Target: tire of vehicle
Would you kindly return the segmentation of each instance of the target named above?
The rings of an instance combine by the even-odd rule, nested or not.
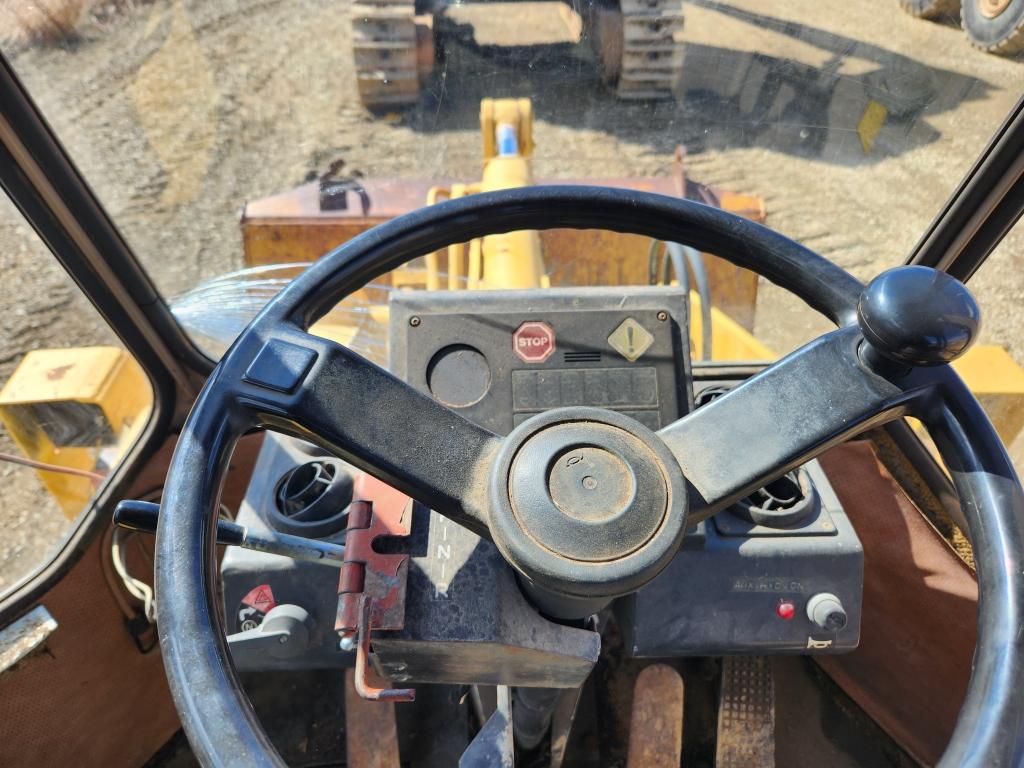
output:
[[[899,0],[902,9],[908,14],[917,18],[930,19],[936,19],[944,17],[950,17],[956,14],[960,5],[959,0]]]
[[[962,27],[973,46],[989,53],[1000,55],[1012,55],[1024,52],[1024,0],[963,0],[961,7],[961,19]]]

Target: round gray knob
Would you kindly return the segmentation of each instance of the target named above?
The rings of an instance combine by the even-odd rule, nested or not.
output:
[[[924,266],[904,266],[885,271],[872,280],[861,296],[858,305],[858,321],[865,339],[873,350],[883,357],[908,366],[932,366],[951,362],[965,353],[977,336],[980,326],[980,310],[972,295],[961,282],[945,273]]]
[[[846,625],[848,620],[846,612],[838,597],[830,593],[818,593],[810,598],[807,604],[807,615],[811,622],[826,631],[835,632],[842,630]]]

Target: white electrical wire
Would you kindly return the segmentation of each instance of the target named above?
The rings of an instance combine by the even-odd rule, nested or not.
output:
[[[143,612],[149,624],[156,624],[157,618],[157,608],[152,587],[146,583],[132,576],[128,571],[124,551],[124,544],[128,538],[136,536],[135,532],[125,530],[117,527],[113,532],[111,543],[111,556],[114,569],[122,581],[127,592],[135,598],[143,603]]]
[[[125,547],[128,541],[138,536],[137,532],[114,527],[111,542],[111,558],[115,571],[121,580],[127,592],[143,604],[143,613],[150,624],[156,624],[158,615],[157,606],[153,588],[147,583],[131,575],[128,570]],[[221,518],[231,519],[230,510],[222,503],[219,514]],[[159,499],[148,498],[147,501],[158,501]],[[144,553],[148,562],[148,551]]]

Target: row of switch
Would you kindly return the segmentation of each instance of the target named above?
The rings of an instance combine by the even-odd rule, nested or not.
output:
[[[836,632],[841,630],[847,625],[847,614],[839,598],[830,593],[817,593],[808,600],[806,607],[806,615],[810,621],[821,629],[830,632]],[[776,614],[779,618],[787,621],[793,619],[796,614],[796,604],[791,600],[781,600],[776,607]]]

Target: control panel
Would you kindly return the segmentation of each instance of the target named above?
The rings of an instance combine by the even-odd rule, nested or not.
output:
[[[678,288],[633,288],[502,292],[394,293],[391,305],[391,368],[397,375],[476,422],[504,435],[530,416],[552,408],[587,405],[618,411],[656,430],[685,414],[690,405],[687,304]],[[578,686],[586,679],[600,650],[600,638],[594,630],[546,620],[526,599],[513,571],[493,544],[433,512],[414,522],[404,629],[374,633],[374,652],[383,673],[394,681],[501,683],[545,688]]]
[[[235,666],[240,669],[277,669],[322,668],[340,665],[343,657],[333,625],[338,601],[339,568],[328,565],[299,561],[269,553],[231,546],[226,548],[221,567],[226,630]],[[283,533],[343,544],[357,470],[308,443],[287,436],[267,432],[247,491],[235,521],[256,534]],[[306,614],[301,630],[276,645],[266,643],[256,632],[266,633],[279,613],[297,608]]]
[[[396,292],[391,300],[390,367],[396,375],[497,434],[506,434],[532,415],[557,407],[587,405],[618,411],[656,431],[690,410],[687,304],[678,288],[593,288],[588,290],[416,292]]]
[[[690,370],[686,298],[677,288],[633,288],[530,291],[397,292],[391,297],[389,369],[410,384],[486,428],[503,435],[531,416],[556,407],[584,405],[616,410],[656,430],[720,395],[755,371],[705,362]],[[637,593],[614,604],[630,652],[637,656],[718,655],[736,653],[829,653],[855,648],[859,635],[863,556],[857,536],[819,466],[814,461],[688,531],[680,552],[665,570]],[[594,632],[549,621],[530,606],[495,546],[437,514],[417,506],[403,550],[410,555],[402,630],[374,630],[375,663],[395,681],[477,682],[489,680],[536,686],[553,679],[570,686],[585,678],[596,652]],[[240,669],[332,668],[352,660],[333,627],[338,609],[339,569],[228,546],[222,565],[225,610],[233,659]],[[237,522],[253,531],[295,535],[343,544],[352,500],[358,496],[360,471],[300,440],[268,432]],[[511,651],[535,654],[534,677],[515,678],[530,666],[501,664]]]

